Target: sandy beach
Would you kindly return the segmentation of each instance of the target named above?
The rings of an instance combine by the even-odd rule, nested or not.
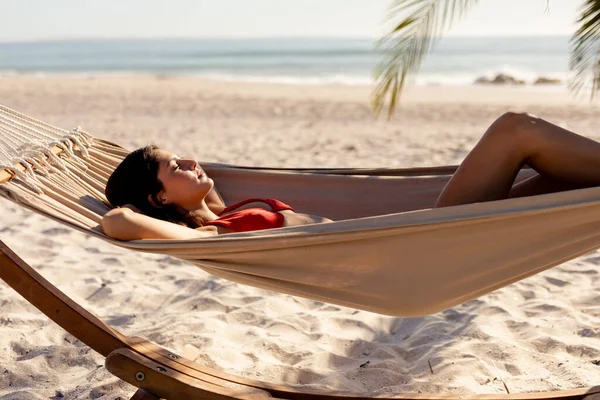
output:
[[[323,389],[347,390],[360,393],[507,393],[570,389],[600,384],[600,254],[595,252],[446,311],[422,318],[394,318],[252,288],[215,278],[196,267],[170,257],[126,251],[67,228],[1,199],[0,238],[62,291],[115,328],[130,336],[142,336],[180,354],[188,344],[200,349],[197,363],[252,379]],[[192,155],[199,160],[244,165],[280,167],[402,167],[459,164],[493,120],[506,111],[527,111],[583,135],[600,140],[600,116],[598,105],[553,88],[470,87],[416,86],[406,91],[394,120],[374,119],[369,105],[370,89],[364,86],[316,85],[286,85],[209,81],[198,78],[161,76],[67,77],[0,76],[0,103],[64,129],[79,126],[93,135],[133,149],[153,142],[182,156]],[[54,324],[0,280],[0,399],[128,399],[136,388],[117,379],[104,368],[105,359]]]

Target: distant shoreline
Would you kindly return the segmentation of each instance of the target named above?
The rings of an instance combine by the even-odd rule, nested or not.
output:
[[[374,87],[375,81],[362,77],[302,77],[280,76],[214,76],[190,73],[186,74],[163,73],[130,71],[62,73],[34,72],[30,73],[14,72],[0,72],[0,79],[7,79],[15,77],[27,77],[39,79],[51,78],[66,79],[92,79],[115,78],[146,78],[162,80],[167,79],[194,79],[194,80],[244,84],[246,83],[255,84],[297,86],[327,86]],[[473,82],[467,83],[440,83],[433,81],[408,84],[407,87],[434,87],[457,88],[475,88],[500,89],[552,92],[568,91],[568,81],[561,81],[560,83],[536,84],[531,80],[518,85],[509,82],[503,83],[477,83]],[[544,76],[538,78],[549,78]]]

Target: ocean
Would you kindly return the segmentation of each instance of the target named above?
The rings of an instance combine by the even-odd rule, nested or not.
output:
[[[54,74],[79,75],[119,75],[142,74],[167,75],[192,75],[221,80],[308,84],[370,84],[373,80],[373,70],[381,55],[375,50],[375,41],[370,39],[287,39],[171,39],[117,40],[78,40],[16,43],[0,42],[0,75],[33,74],[39,76]],[[501,72],[530,83],[541,76],[566,80],[568,76],[569,38],[561,36],[548,37],[446,38],[441,40],[430,53],[413,83],[424,85],[469,85],[482,76],[493,77]]]

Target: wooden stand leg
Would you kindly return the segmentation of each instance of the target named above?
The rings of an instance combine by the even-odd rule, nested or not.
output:
[[[186,344],[183,349],[182,356],[187,359],[192,360],[196,359],[200,353],[199,349],[192,345]],[[152,394],[147,392],[142,389],[138,389],[130,400],[162,400],[162,399]]]
[[[106,367],[109,372],[127,382],[157,396],[170,400],[197,399],[216,400],[249,399],[263,400],[272,397],[268,392],[252,387],[241,385],[237,385],[233,388],[218,382],[217,384],[193,377],[179,372],[166,365],[154,361],[135,351],[123,348],[110,353],[105,362]]]
[[[153,395],[141,389],[138,389],[134,395],[129,399],[132,400],[161,400],[160,398]]]

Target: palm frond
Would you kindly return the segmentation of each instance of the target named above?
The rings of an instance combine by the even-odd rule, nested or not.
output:
[[[382,51],[383,55],[375,70],[375,78],[377,82],[372,98],[374,114],[379,115],[384,106],[388,103],[388,119],[393,115],[400,93],[410,74],[414,74],[419,70],[425,55],[445,29],[450,27],[456,18],[460,18],[479,0],[394,0],[388,10],[387,23],[391,23],[399,18],[400,13],[405,17],[393,25],[393,29],[380,40],[377,46],[378,50]]]
[[[600,88],[600,0],[585,0],[581,8],[581,14],[577,21],[580,25],[578,29],[571,39],[571,47],[570,70],[574,72],[574,76],[571,80],[569,85],[570,89],[577,93],[590,86],[592,100]]]

